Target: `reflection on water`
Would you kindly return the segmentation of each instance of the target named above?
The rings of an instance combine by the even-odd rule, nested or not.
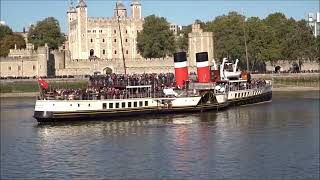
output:
[[[49,124],[39,124],[32,118],[34,99],[26,98],[1,99],[1,179],[31,178],[92,179],[121,177],[139,179],[176,179],[210,179],[214,177],[229,179],[291,179],[319,179],[319,95],[315,92],[308,93],[276,93],[272,103],[230,108],[226,111],[202,113],[124,118],[120,120],[106,121],[72,122]]]

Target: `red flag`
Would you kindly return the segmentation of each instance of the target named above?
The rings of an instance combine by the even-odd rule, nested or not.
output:
[[[39,77],[38,82],[42,88],[47,90],[49,86],[48,82],[47,82],[44,80],[40,78]]]

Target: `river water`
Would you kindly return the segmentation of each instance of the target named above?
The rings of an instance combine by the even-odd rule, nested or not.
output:
[[[271,103],[229,108],[220,112],[211,112],[195,114],[185,114],[161,116],[135,117],[113,121],[101,121],[51,124],[39,124],[32,117],[35,98],[9,98],[1,99],[1,179],[34,178],[43,179],[53,178],[64,179],[100,179],[104,178],[115,179],[319,179],[319,92],[300,92],[282,93],[276,92]]]

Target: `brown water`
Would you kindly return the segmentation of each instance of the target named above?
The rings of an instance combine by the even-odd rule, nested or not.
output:
[[[101,121],[39,125],[32,117],[35,98],[9,98],[1,99],[1,179],[15,179],[19,178],[30,179],[58,178],[69,179],[99,179],[103,178],[116,179],[236,179],[319,179],[319,92],[300,92],[280,93],[276,92],[271,103],[231,108],[225,111],[194,114],[182,114],[178,115],[131,118],[114,121]]]

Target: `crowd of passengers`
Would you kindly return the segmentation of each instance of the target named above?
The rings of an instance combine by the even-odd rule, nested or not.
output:
[[[263,79],[254,79],[244,83],[243,82],[237,85],[236,84],[232,84],[230,85],[230,89],[231,91],[240,90],[251,89],[256,88],[260,88],[265,87],[266,83],[267,82]]]
[[[129,75],[119,74],[112,74],[92,76],[89,77],[89,86],[85,89],[79,89],[81,88],[73,89],[58,89],[60,88],[50,90],[50,93],[46,93],[46,98],[57,99],[67,99],[71,100],[76,99],[84,100],[91,99],[112,99],[135,98],[152,96],[155,97],[163,97],[163,89],[168,88],[174,87],[175,83],[174,74],[172,73],[149,74],[143,73],[145,74],[133,74]],[[126,89],[126,86],[143,86],[146,85],[151,85],[151,89],[146,87]]]
[[[50,99],[56,99],[71,100],[75,99],[79,100],[98,99],[121,99],[128,98],[151,97],[164,97],[163,89],[168,88],[175,88],[175,78],[173,73],[164,73],[158,74],[152,73],[154,74],[134,74],[130,75],[118,74],[113,74],[93,76],[89,76],[89,86],[86,88],[61,88],[51,89],[47,92],[45,92],[45,98]],[[258,88],[262,87],[266,85],[266,81],[262,79],[252,80],[250,82],[238,85],[233,84],[230,86],[230,90],[241,90],[251,88]],[[151,88],[135,88],[127,89],[126,86],[142,86],[145,85],[151,85]]]

